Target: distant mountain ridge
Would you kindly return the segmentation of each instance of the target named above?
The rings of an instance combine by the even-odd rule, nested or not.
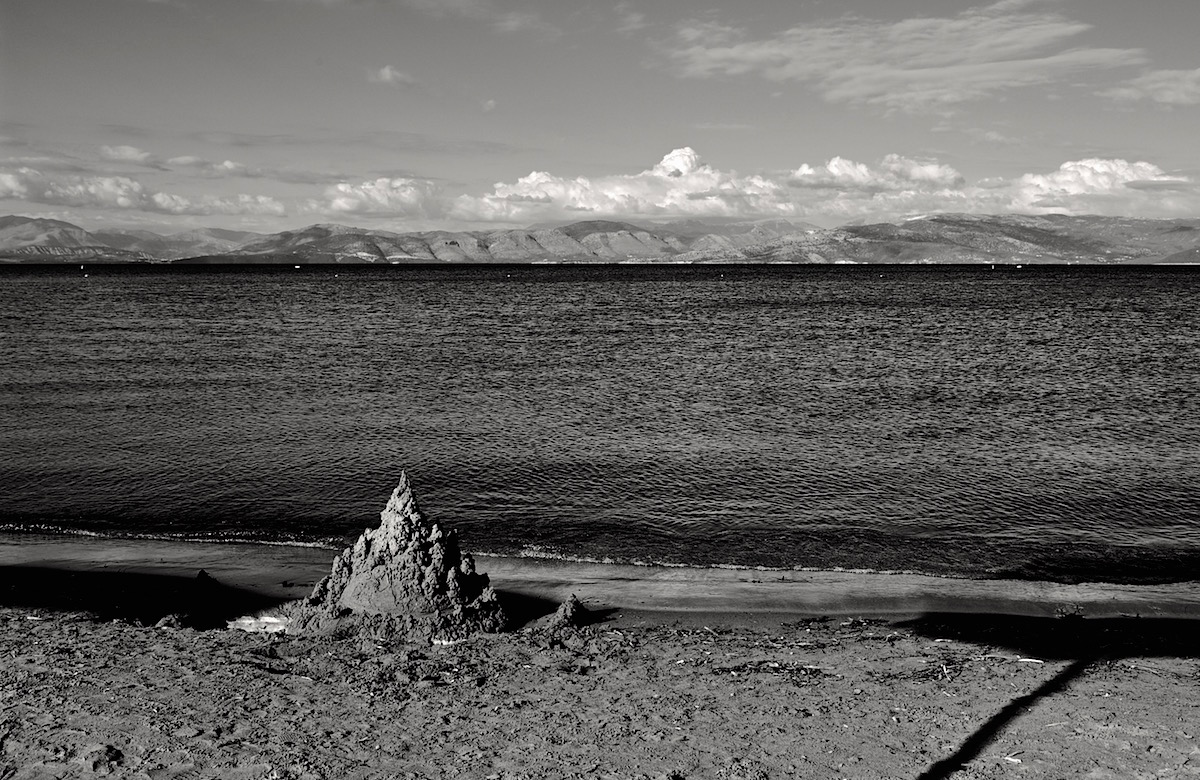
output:
[[[268,235],[210,228],[164,236],[146,231],[87,230],[63,221],[12,216],[0,218],[0,262],[133,262],[351,264],[454,263],[603,263],[626,262],[700,263],[1159,263],[1194,263],[1200,260],[1200,219],[1151,220],[1108,217],[937,214],[894,223],[863,224],[830,229],[784,220],[690,220],[642,225],[608,220],[589,220],[563,225],[487,231],[433,231],[400,233],[325,223]]]
[[[140,230],[104,230],[88,231],[78,226],[58,220],[12,216],[0,217],[0,258],[45,262],[86,260],[114,262],[143,262],[180,259],[198,255],[229,252],[260,234],[211,228],[194,230],[167,236]]]
[[[51,262],[101,258],[119,260],[132,260],[147,259],[118,247],[111,246],[82,228],[59,220],[7,216],[0,218],[0,255],[18,259],[28,258],[35,262]]]

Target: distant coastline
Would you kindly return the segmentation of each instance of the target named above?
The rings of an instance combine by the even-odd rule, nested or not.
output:
[[[834,264],[1188,264],[1200,263],[1200,219],[1158,220],[1092,216],[938,214],[892,223],[849,225],[829,229],[784,220],[633,223],[594,220],[553,227],[544,226],[488,231],[434,231],[401,233],[325,223],[269,235],[211,228],[164,236],[144,231],[89,231],[68,222],[14,216],[0,217],[0,263],[59,264],[88,262],[202,264],[468,264],[523,263]]]

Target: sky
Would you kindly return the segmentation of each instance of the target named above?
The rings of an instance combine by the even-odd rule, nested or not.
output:
[[[591,219],[651,222],[682,218],[788,219],[822,226],[896,220],[934,212],[1099,214],[1156,218],[1200,216],[1200,2],[1193,0],[752,0],[717,4],[677,0],[0,0],[0,213],[56,218],[90,229],[134,228],[166,233],[207,226],[273,232],[328,222],[386,230],[491,229]]]

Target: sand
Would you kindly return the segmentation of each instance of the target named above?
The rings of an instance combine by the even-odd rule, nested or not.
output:
[[[1146,590],[1094,586],[1019,585],[826,573],[679,570],[479,558],[519,619],[513,631],[448,645],[425,646],[152,626],[160,616],[195,595],[198,567],[224,582],[212,620],[302,594],[334,556],[327,550],[5,537],[0,552],[0,779],[56,777],[202,778],[604,778],[961,778],[1026,777],[1153,778],[1200,776],[1200,652],[1193,620],[1194,586]],[[595,612],[596,622],[577,631],[547,633],[540,621],[573,591]]]

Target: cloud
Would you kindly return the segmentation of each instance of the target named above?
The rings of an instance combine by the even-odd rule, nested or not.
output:
[[[67,179],[45,179],[38,190],[31,188],[30,199],[38,202],[55,205],[84,206],[113,209],[125,209],[140,208],[146,201],[148,194],[140,183],[128,176],[80,176]]]
[[[1123,187],[1136,190],[1168,192],[1196,192],[1199,185],[1189,179],[1181,177],[1171,177],[1173,178],[1125,181]]]
[[[481,109],[484,113],[488,113],[494,110],[497,106],[497,101],[494,99],[487,99],[481,103]]]
[[[0,197],[13,198],[41,204],[113,210],[132,210],[181,215],[261,215],[282,216],[287,213],[283,204],[271,197],[240,194],[232,197],[202,196],[196,198],[150,190],[133,177],[119,175],[49,176],[36,169],[25,167],[12,172],[0,172]]]
[[[229,197],[204,196],[194,198],[157,192],[148,197],[155,207],[144,209],[179,215],[237,215],[284,216],[287,212],[283,204],[274,198],[261,195],[240,194]]]
[[[513,181],[495,183],[488,191],[449,196],[436,181],[399,173],[360,180],[341,178],[301,203],[301,212],[327,214],[335,220],[349,216],[401,218],[432,225],[497,224],[527,225],[535,222],[592,218],[630,219],[727,217],[750,219],[781,217],[831,224],[853,220],[885,221],[937,212],[1098,214],[1139,217],[1188,216],[1200,212],[1200,183],[1187,176],[1166,171],[1151,162],[1093,158],[1065,162],[1056,169],[1031,172],[1012,178],[969,181],[953,167],[933,158],[892,154],[867,162],[836,156],[823,162],[749,173],[723,169],[702,159],[695,149],[683,145],[643,170],[590,177],[535,171]],[[133,176],[89,173],[77,176],[28,166],[0,167],[0,198],[61,207],[178,215],[250,215],[277,217],[287,213],[283,203],[264,195],[196,196],[154,190]],[[212,163],[196,156],[167,160],[169,166],[234,173],[244,166],[234,162]]]
[[[104,145],[99,148],[102,159],[116,162],[127,163],[158,170],[166,170],[162,162],[156,155],[133,146],[125,145],[112,146]]]
[[[389,85],[396,87],[415,87],[420,85],[420,81],[412,75],[397,69],[390,65],[377,69],[369,69],[367,77],[369,82]]]
[[[1124,82],[1098,94],[1123,102],[1149,101],[1167,106],[1187,106],[1200,105],[1200,69],[1194,70],[1155,70]]]
[[[341,182],[325,189],[323,200],[310,202],[309,209],[347,214],[417,217],[435,216],[441,212],[439,193],[435,184],[427,180],[408,178],[379,178],[372,181],[364,181],[360,183]]]
[[[875,168],[836,156],[819,168],[804,164],[793,172],[788,182],[791,186],[827,189],[850,190],[869,193],[921,189],[958,188],[965,184],[962,175],[952,167],[941,164],[934,160],[919,160],[892,154],[885,157],[879,166]]]
[[[199,157],[189,155],[170,158],[166,161],[169,165],[179,168],[191,169],[205,176],[218,177],[263,177],[258,169],[251,169],[244,164],[228,160],[217,162],[209,161]]]
[[[10,157],[0,159],[0,167],[11,168],[26,167],[35,168],[39,170],[52,170],[56,171],[82,173],[92,170],[73,157],[50,153],[24,156]]]
[[[792,82],[810,85],[828,101],[913,113],[951,110],[959,104],[997,96],[1011,89],[1057,82],[1081,73],[1144,63],[1141,50],[1071,46],[1072,40],[1090,27],[1056,13],[1029,9],[1035,2],[1007,0],[945,17],[921,17],[887,21],[850,17],[822,25],[798,27],[755,38],[747,30],[711,21],[684,21],[677,26],[674,39],[660,48],[679,76],[693,78],[756,76],[776,83]]]
[[[231,178],[235,177],[268,180],[301,184],[325,184],[346,178],[344,174],[288,169],[253,167],[228,159],[217,162],[190,155],[168,158],[167,165],[176,169],[185,169],[208,178]]]
[[[534,31],[546,33],[558,33],[557,29],[543,20],[537,13],[526,11],[511,11],[503,10],[490,0],[395,0],[401,5],[436,17],[447,16],[470,19],[490,24],[495,31],[502,32]]]
[[[750,175],[722,170],[703,162],[694,149],[682,146],[663,157],[659,163],[638,173],[591,177],[568,177],[537,170],[511,183],[496,183],[490,193],[461,195],[448,204],[446,216],[461,221],[521,224],[578,218],[580,214],[617,219],[684,217],[801,218],[825,224],[856,219],[882,221],[936,212],[1001,213],[1086,213],[1154,217],[1183,216],[1200,211],[1200,186],[1186,177],[1169,174],[1151,163],[1096,159],[1065,162],[1055,171],[1027,174],[1011,179],[987,179],[969,183],[956,169],[935,159],[890,154],[871,164],[836,156],[822,164],[804,163],[793,169]]]
[[[1000,13],[1019,11],[1024,9],[1029,6],[1042,4],[1049,5],[1062,1],[1060,0],[998,0],[987,7],[994,12],[1002,12]]]
[[[630,2],[623,1],[616,4],[614,10],[618,18],[617,32],[627,35],[649,27],[649,24],[644,13],[635,10]]]
[[[1008,210],[1027,212],[1051,210],[1072,213],[1098,213],[1116,215],[1166,216],[1194,212],[1200,205],[1200,193],[1189,179],[1168,174],[1154,164],[1142,161],[1132,163],[1122,159],[1104,159],[1091,158],[1063,163],[1058,170],[1045,174],[1026,174],[1014,180],[1010,188],[1011,195]],[[1184,193],[1182,198],[1171,193]]]
[[[101,157],[109,161],[130,163],[157,170],[187,169],[208,177],[245,177],[266,178],[265,172],[255,169],[251,169],[246,165],[229,160],[214,162],[195,156],[189,155],[173,157],[165,160],[150,152],[129,145],[109,146],[101,146]]]
[[[732,216],[751,214],[784,216],[796,213],[785,185],[763,176],[740,176],[733,172],[723,172],[702,163],[697,153],[688,146],[671,151],[654,167],[635,174],[593,178],[566,178],[536,171],[511,184],[497,183],[492,193],[480,196],[462,195],[451,205],[451,216],[466,220],[524,222],[580,211],[613,216]]]
[[[515,32],[527,30],[537,31],[549,35],[561,34],[559,29],[541,19],[540,15],[530,12],[509,12],[499,14],[492,19],[493,28],[500,32]]]
[[[550,34],[558,34],[560,30],[545,21],[536,12],[504,10],[491,0],[380,0],[389,4],[402,7],[437,18],[446,17],[467,19],[487,24],[495,31],[507,33],[523,31],[532,31]],[[360,0],[293,0],[293,2],[309,2],[332,8],[357,4]]]
[[[131,162],[142,164],[155,163],[156,159],[152,154],[136,147],[126,145],[110,146],[106,145],[101,147],[101,155],[104,159],[116,161]]]
[[[959,125],[948,121],[943,121],[931,127],[931,132],[938,133],[961,133],[968,137],[973,143],[997,146],[1012,146],[1029,143],[1026,139],[1014,136],[993,128],[988,128]]]
[[[993,129],[969,128],[966,132],[971,139],[977,142],[993,145],[1006,146],[1012,146],[1019,145],[1025,142],[1022,138],[1011,136]]]
[[[101,147],[101,155],[105,160],[130,162],[158,170],[169,170],[180,171],[206,178],[238,178],[259,179],[302,184],[326,184],[344,179],[347,174],[287,169],[254,167],[229,159],[215,161],[194,155],[182,155],[163,159],[149,152],[131,146],[111,147]],[[31,158],[0,159],[0,164],[23,164],[42,171],[53,170],[87,173],[95,172],[95,167],[86,167],[67,158]]]
[[[23,200],[28,198],[28,188],[22,176],[17,173],[0,172],[0,199],[18,199]]]
[[[1065,162],[1056,170],[1043,173],[1027,173],[1012,179],[984,179],[969,183],[952,168],[931,160],[918,160],[890,154],[877,165],[869,166],[835,157],[822,167],[802,166],[788,179],[791,186],[823,196],[824,203],[804,194],[796,204],[813,218],[866,219],[881,221],[919,214],[943,212],[1040,214],[1045,213],[1096,214],[1153,218],[1188,216],[1200,211],[1200,186],[1186,177],[1168,174],[1153,163],[1094,158]]]
[[[114,135],[125,138],[145,138],[157,135],[156,132],[146,127],[119,123],[100,123],[98,127]]]
[[[480,221],[526,222],[569,217],[572,211],[616,218],[657,217],[779,217],[831,216],[847,218],[876,213],[887,215],[935,208],[950,204],[959,209],[966,198],[962,174],[935,160],[889,155],[873,166],[837,157],[820,166],[804,164],[795,169],[774,174],[743,175],[706,165],[692,147],[683,147],[666,154],[659,163],[641,173],[593,178],[568,178],[536,171],[511,183],[497,183],[490,195],[458,197],[452,204],[450,214],[460,219]]]
[[[391,130],[354,132],[345,128],[314,131],[306,135],[240,133],[204,131],[191,134],[191,138],[206,144],[223,145],[245,148],[316,147],[334,144],[339,147],[368,146],[386,150],[454,154],[506,154],[523,148],[501,142],[456,137],[446,134],[429,134],[405,131]]]
[[[201,131],[190,134],[190,138],[206,143],[247,148],[254,148],[305,145],[321,139],[317,139],[291,134],[273,134],[230,132],[223,131]]]

